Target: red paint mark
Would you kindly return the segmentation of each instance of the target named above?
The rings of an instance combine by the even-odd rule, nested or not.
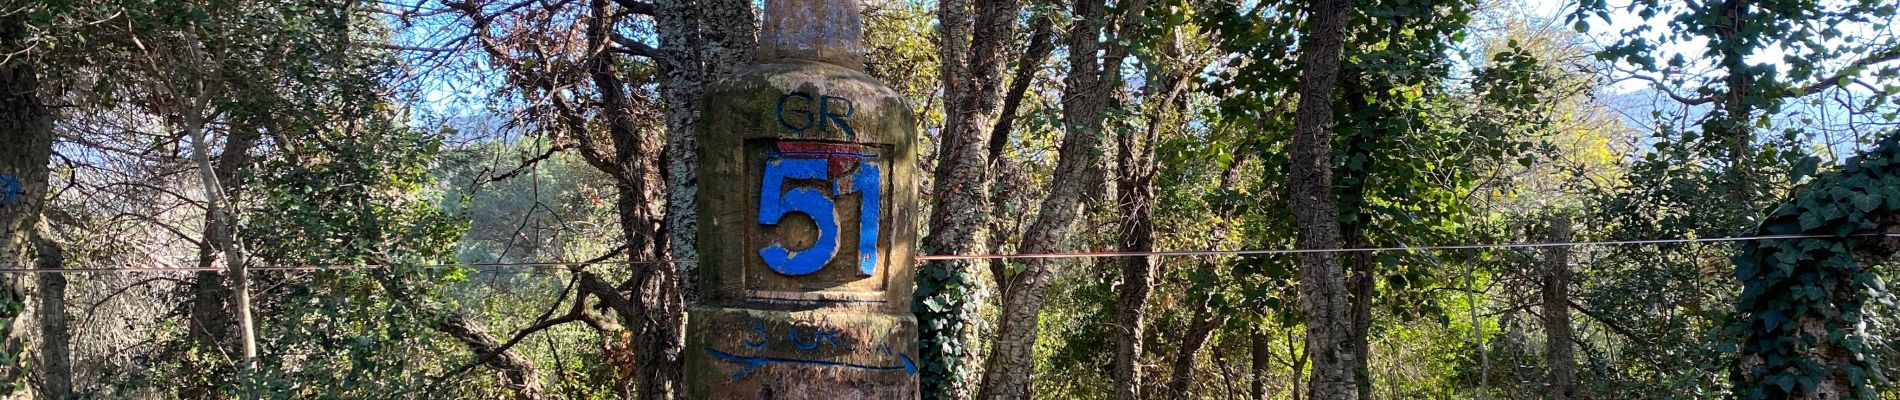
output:
[[[827,158],[829,174],[833,177],[842,175],[856,165],[859,160],[876,158],[876,156],[871,147],[851,144],[847,144],[812,142],[777,142],[776,147],[777,152],[782,156],[788,158]]]

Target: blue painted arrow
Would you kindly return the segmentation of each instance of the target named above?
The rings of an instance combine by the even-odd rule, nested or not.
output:
[[[806,365],[855,369],[861,370],[885,372],[903,371],[910,375],[916,375],[917,369],[915,364],[907,355],[899,354],[899,360],[902,366],[881,366],[856,364],[827,360],[808,360],[759,356],[744,357],[735,355],[717,350],[709,346],[704,349],[717,360],[744,365],[731,378],[736,381],[742,379],[757,368],[771,364],[783,364]]]

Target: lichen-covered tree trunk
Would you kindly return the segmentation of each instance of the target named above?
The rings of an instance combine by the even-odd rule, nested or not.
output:
[[[656,18],[662,36],[664,60],[659,62],[666,79],[662,82],[668,120],[662,164],[666,183],[665,238],[670,259],[678,261],[676,268],[682,277],[689,277],[688,271],[696,267],[697,251],[698,136],[700,107],[705,86],[719,79],[734,75],[749,62],[756,43],[756,23],[751,2],[743,0],[706,0],[694,2],[678,3],[663,1],[675,14]],[[690,300],[693,290],[690,280],[682,280],[682,292]],[[691,12],[678,13],[683,7],[698,7]]]
[[[1353,5],[1352,0],[1315,0],[1301,42],[1299,97],[1290,152],[1289,196],[1298,233],[1297,247],[1301,249],[1336,249],[1341,241],[1338,211],[1333,199],[1332,184],[1333,95],[1343,57],[1344,25]],[[1355,363],[1350,340],[1352,325],[1348,299],[1337,254],[1329,252],[1308,252],[1299,254],[1301,302],[1306,315],[1307,351],[1313,359],[1309,385],[1313,400],[1344,400],[1357,398],[1358,388],[1352,369]]]
[[[1022,237],[1018,250],[1027,253],[1066,252],[1070,247],[1070,237],[1080,212],[1092,202],[1090,182],[1101,170],[1102,145],[1107,133],[1103,121],[1121,82],[1121,64],[1128,50],[1119,33],[1133,31],[1128,25],[1109,30],[1106,2],[1097,0],[1073,2],[1076,19],[1069,33],[1069,74],[1065,77],[1062,104],[1065,129],[1049,191],[1036,217]],[[1054,269],[1067,264],[1063,259],[1036,259],[1028,262],[1023,271],[1013,276],[999,279],[1003,299],[1000,320],[985,369],[981,399],[1025,399],[1033,397],[1032,378],[1038,317],[1054,275]],[[1133,24],[1133,15],[1146,7],[1146,0],[1137,0],[1123,5],[1121,22]]]
[[[1547,398],[1553,400],[1564,400],[1574,398],[1575,368],[1569,307],[1569,249],[1565,247],[1545,247],[1544,252],[1544,276],[1542,290],[1542,309],[1546,335],[1546,356],[1548,371],[1546,382]],[[1567,242],[1571,240],[1571,228],[1569,219],[1563,215],[1554,213],[1547,217],[1548,228],[1546,242],[1551,243]]]
[[[39,270],[48,271],[37,275],[39,305],[38,314],[40,333],[40,381],[37,394],[41,399],[63,400],[73,398],[73,366],[71,342],[71,331],[67,320],[69,315],[65,299],[67,280],[62,270],[65,259],[63,249],[47,235],[51,233],[41,229],[36,234],[37,262]]]
[[[676,399],[683,380],[683,352],[686,309],[680,271],[671,265],[657,263],[668,258],[665,225],[670,217],[693,224],[690,195],[678,203],[670,203],[659,158],[666,149],[648,130],[634,125],[625,88],[605,47],[614,28],[605,0],[594,0],[594,16],[598,21],[589,26],[590,47],[597,50],[588,67],[591,80],[602,97],[602,111],[614,150],[611,162],[616,166],[617,210],[633,278],[627,282],[636,314],[621,316],[631,328],[635,360],[632,366],[635,392],[644,399]],[[698,102],[704,84],[697,5],[688,2],[659,0],[656,4],[656,28],[660,33],[662,53],[656,61],[661,67],[660,87],[666,114],[666,139],[682,153],[697,153]],[[691,191],[690,166],[674,172],[681,185],[678,191]],[[687,155],[667,162],[692,161],[693,155]],[[686,250],[691,248],[691,238],[683,238]]]
[[[1117,400],[1139,400],[1142,386],[1141,359],[1145,326],[1145,307],[1153,287],[1153,279],[1158,263],[1157,257],[1145,256],[1120,259],[1122,283],[1117,287],[1116,325],[1112,328],[1117,335],[1111,377],[1114,383],[1113,398]],[[1124,132],[1118,142],[1122,168],[1118,208],[1122,215],[1120,234],[1121,250],[1129,252],[1145,252],[1154,250],[1154,189],[1155,159],[1150,146],[1157,138],[1160,127],[1157,119],[1147,127],[1147,135],[1139,136]]]
[[[38,69],[32,61],[32,53],[8,57],[0,67],[0,269],[30,269],[34,264],[35,251],[32,240],[48,190],[48,163],[52,152],[53,114],[39,99]],[[21,358],[23,348],[17,319],[24,310],[25,295],[17,275],[0,276],[0,396],[14,392],[25,370]],[[28,33],[26,12],[10,12],[0,16],[0,50],[12,54],[22,50],[13,48],[19,43],[25,43]]]
[[[1003,81],[1004,51],[1015,34],[1019,0],[946,0],[938,3],[940,69],[945,102],[945,121],[941,130],[932,192],[934,199],[922,248],[922,254],[965,254],[981,248],[990,211],[988,205],[989,174],[987,132],[997,117]],[[975,303],[980,292],[980,280],[976,279],[977,263],[965,260],[927,262],[919,268],[914,309],[919,320],[920,378],[923,399],[966,399],[973,388],[964,364],[971,362],[971,343],[966,343],[971,325],[977,319]]]

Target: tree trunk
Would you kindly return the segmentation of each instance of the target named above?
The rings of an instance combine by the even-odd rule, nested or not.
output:
[[[1746,59],[1747,55],[1740,46],[1743,39],[1739,28],[1748,17],[1749,0],[1724,0],[1720,6],[1726,15],[1727,23],[1717,24],[1716,31],[1720,41],[1732,44],[1720,50],[1720,62],[1725,71],[1724,81],[1725,92],[1718,103],[1721,108],[1722,118],[1712,119],[1708,125],[1729,145],[1730,177],[1733,184],[1730,195],[1736,206],[1744,210],[1754,210],[1755,195],[1752,174],[1753,133],[1751,116],[1754,107],[1745,98],[1755,94],[1753,76]]]
[[[219,273],[207,271],[195,273],[192,281],[187,319],[188,336],[196,348],[215,350],[226,359],[231,353],[230,330],[233,326],[230,288],[223,284]],[[252,160],[248,154],[262,134],[255,127],[246,125],[233,128],[216,161],[214,173],[227,197],[236,198],[244,188],[239,177]],[[205,399],[227,397],[213,380],[196,380],[206,384],[180,388],[184,398]],[[217,261],[218,250],[215,239],[203,238],[198,243],[198,267],[213,268]],[[204,232],[214,232],[218,223],[210,214],[204,217]],[[197,365],[207,371],[228,371],[228,367],[219,365]]]
[[[1250,351],[1251,361],[1250,365],[1251,379],[1249,400],[1267,400],[1269,396],[1267,389],[1267,383],[1272,360],[1271,354],[1271,343],[1263,329],[1256,327],[1250,333]]]
[[[1301,371],[1305,370],[1310,360],[1310,353],[1301,351],[1292,344],[1293,332],[1288,331],[1288,349],[1290,353],[1297,352],[1289,364],[1291,372],[1289,376],[1292,385],[1289,397],[1293,400],[1302,400],[1307,393],[1305,383],[1302,379]]]
[[[1118,210],[1123,217],[1121,224],[1120,249],[1130,252],[1146,252],[1154,250],[1155,177],[1158,165],[1154,150],[1168,124],[1175,120],[1178,95],[1186,85],[1184,77],[1163,65],[1157,67],[1158,84],[1147,86],[1149,108],[1146,127],[1142,135],[1136,137],[1131,130],[1120,130],[1118,144],[1118,157],[1121,161]],[[1139,399],[1142,388],[1141,360],[1145,327],[1145,306],[1153,287],[1159,261],[1156,257],[1131,257],[1122,259],[1122,283],[1116,308],[1119,333],[1112,374],[1116,385],[1114,396],[1117,400]]]
[[[1054,40],[1054,21],[1046,14],[1040,14],[1034,20],[1027,47],[1021,57],[1003,99],[1002,107],[994,127],[990,133],[988,145],[988,161],[993,165],[1001,159],[1002,153],[1007,146],[1007,140],[1013,130],[1016,112],[1044,62],[1052,53],[1056,44]]]
[[[38,69],[32,59],[37,55],[29,51],[9,58],[0,65],[0,269],[28,269],[33,266],[34,251],[31,240],[47,195],[49,176],[48,166],[52,151],[53,114],[39,99]],[[18,275],[0,276],[0,361],[0,396],[13,393],[25,367],[19,363],[23,345],[19,332],[14,331],[26,299]],[[11,54],[23,50],[13,48],[29,35],[25,12],[10,12],[0,16],[0,50]]]
[[[989,196],[986,252],[994,254],[1003,252],[1010,235],[1004,225],[1017,210],[1011,199],[1022,196],[1025,188],[1010,178],[1017,176],[1021,166],[1002,157],[1008,146],[1008,141],[1018,117],[1017,112],[1036,75],[1055,47],[1053,22],[1046,12],[1034,17],[1028,45],[1024,53],[1019,57],[1009,85],[1003,95],[1001,109],[996,116],[994,126],[989,134],[986,164],[991,174],[990,180],[999,182],[998,187]],[[1007,275],[1008,259],[987,260],[992,277],[999,281]]]
[[[186,103],[178,109],[182,117],[182,128],[193,143],[193,158],[199,169],[202,189],[205,193],[206,214],[213,223],[203,240],[212,242],[224,260],[233,295],[231,305],[237,316],[241,356],[239,365],[246,374],[255,373],[257,353],[255,327],[251,312],[248,274],[241,249],[237,244],[235,233],[235,222],[227,209],[229,204],[209,155],[210,140],[204,129],[205,101],[200,98],[210,94],[201,87],[193,95],[179,100]],[[246,390],[245,398],[256,398],[255,390]]]
[[[987,135],[982,130],[991,127],[998,115],[1005,44],[1014,37],[1016,16],[1021,6],[1019,0],[980,0],[974,7],[969,0],[945,0],[938,3],[940,75],[945,101],[945,119],[940,135],[932,192],[935,199],[922,247],[922,254],[963,254],[980,249],[989,217],[988,192],[990,183]],[[967,399],[972,389],[965,365],[973,364],[969,329],[977,318],[975,305],[982,281],[975,277],[979,266],[970,260],[927,262],[919,268],[915,307],[920,326],[921,390],[923,399]]]
[[[1568,247],[1545,247],[1544,251],[1544,278],[1542,290],[1542,309],[1546,335],[1546,357],[1548,366],[1547,389],[1547,398],[1553,400],[1574,399],[1575,363],[1573,351],[1568,289],[1570,274],[1568,259]],[[1551,244],[1571,241],[1571,223],[1567,217],[1553,213],[1547,218],[1548,226],[1546,241]]]
[[[1126,26],[1110,30],[1105,20],[1107,7],[1102,0],[1074,2],[1076,20],[1069,36],[1070,73],[1066,76],[1062,99],[1065,130],[1049,192],[1030,228],[1026,230],[1018,250],[1027,253],[1059,252],[1069,249],[1069,237],[1081,211],[1090,204],[1088,177],[1099,175],[1103,141],[1105,135],[1104,116],[1121,82],[1120,67],[1128,52],[1119,33],[1134,30]],[[1037,259],[1028,262],[1023,272],[1002,281],[1003,308],[997,334],[992,342],[990,358],[986,364],[981,399],[1032,399],[1033,352],[1038,330],[1037,321],[1056,268],[1064,264],[1063,260]],[[1136,13],[1145,8],[1145,0],[1125,4],[1124,12]],[[1125,14],[1121,21],[1132,26],[1135,14]]]
[[[516,400],[537,400],[547,398],[538,370],[533,362],[511,351],[499,351],[502,343],[478,323],[458,312],[439,317],[435,329],[445,333],[466,345],[477,358],[488,357],[487,365],[497,370],[502,378],[502,383],[514,392]]]
[[[1358,398],[1362,400],[1372,400],[1373,394],[1369,358],[1370,331],[1372,316],[1372,304],[1374,299],[1373,258],[1371,252],[1353,252],[1344,254],[1344,260],[1348,270],[1347,286],[1349,291],[1352,325],[1349,339],[1352,349],[1354,363],[1351,367],[1359,391]],[[1361,223],[1343,224],[1348,227],[1342,233],[1344,246],[1350,248],[1363,248],[1371,246],[1364,227]],[[1355,217],[1363,221],[1366,217],[1363,213]],[[1361,201],[1354,197],[1347,201]]]
[[[699,21],[693,22],[669,16],[658,19],[667,23],[658,27],[667,31],[665,46],[692,45],[703,46],[682,51],[663,50],[671,61],[659,62],[667,72],[665,81],[668,120],[662,164],[665,176],[666,202],[664,229],[669,259],[681,261],[675,266],[682,280],[680,291],[687,300],[695,297],[689,272],[696,267],[696,261],[698,171],[698,118],[706,85],[719,79],[733,75],[749,63],[756,44],[756,22],[751,2],[744,0],[704,0],[677,7],[697,5]],[[686,40],[691,29],[702,29],[697,40]],[[686,71],[696,68],[697,72]]]
[[[1186,399],[1189,395],[1188,391],[1192,380],[1195,363],[1199,351],[1203,347],[1215,328],[1219,327],[1222,317],[1213,311],[1207,303],[1205,296],[1200,296],[1196,301],[1196,308],[1190,317],[1190,323],[1182,337],[1178,353],[1172,363],[1171,378],[1167,386],[1169,398],[1176,399]]]
[[[692,193],[691,170],[697,151],[698,106],[703,93],[705,72],[702,49],[706,42],[700,33],[700,11],[695,2],[657,1],[657,23],[662,45],[660,86],[667,113],[666,144],[634,124],[624,83],[618,78],[610,52],[606,51],[614,23],[607,0],[592,1],[595,23],[589,24],[588,41],[595,54],[588,66],[590,78],[601,95],[602,111],[614,149],[613,162],[617,171],[617,209],[633,276],[626,284],[637,315],[621,315],[631,328],[636,355],[633,368],[635,391],[644,399],[672,399],[678,396],[683,377],[683,353],[686,312],[681,269],[659,262],[668,259],[667,233],[691,231],[695,225],[667,226],[670,219],[697,220],[692,208]],[[686,163],[673,171],[662,172],[658,164],[662,153],[679,156],[665,160],[669,163]],[[665,186],[668,173],[682,185],[668,190]],[[683,248],[690,252],[692,238],[686,236],[684,247],[674,247],[673,255]]]
[[[1118,334],[1112,374],[1115,385],[1113,396],[1116,400],[1139,400],[1142,383],[1141,359],[1145,326],[1145,306],[1153,286],[1153,279],[1158,263],[1156,256],[1126,257],[1121,260],[1121,284],[1118,289],[1117,311],[1115,330]],[[1120,144],[1123,163],[1120,208],[1122,215],[1121,250],[1131,252],[1145,252],[1154,250],[1154,194],[1153,182],[1155,161],[1150,152],[1131,135],[1124,134]],[[1153,143],[1155,127],[1151,125],[1147,143]]]
[[[1300,94],[1294,122],[1295,130],[1291,145],[1289,188],[1292,208],[1299,235],[1297,244],[1300,249],[1336,249],[1341,241],[1338,213],[1332,194],[1333,94],[1343,57],[1344,24],[1354,3],[1350,0],[1316,0],[1302,40]],[[1317,400],[1345,400],[1357,398],[1358,388],[1352,368],[1356,364],[1350,339],[1352,325],[1348,299],[1336,254],[1328,252],[1300,253],[1301,302],[1307,317],[1307,347],[1313,363],[1310,381],[1311,398]]]
[[[67,280],[63,272],[58,272],[64,265],[64,250],[49,237],[50,233],[41,228],[36,239],[39,269],[49,271],[38,274],[39,314],[41,345],[40,368],[41,384],[38,390],[39,398],[61,400],[72,398],[73,378],[69,322],[65,297]]]
[[[1375,294],[1373,253],[1356,251],[1341,254],[1347,273],[1347,287],[1351,310],[1352,324],[1350,336],[1354,363],[1351,367],[1359,389],[1359,400],[1372,400],[1373,394],[1369,360],[1370,329],[1372,322],[1372,306]],[[1366,211],[1367,201],[1366,196],[1369,174],[1365,168],[1349,168],[1334,180],[1341,187],[1336,202],[1343,207],[1340,226],[1343,246],[1349,248],[1361,248],[1372,247],[1369,236],[1370,216]],[[1362,103],[1365,90],[1359,72],[1354,68],[1342,67],[1341,91],[1346,102],[1342,107],[1354,107]],[[1382,132],[1365,132],[1349,137],[1344,146],[1344,160],[1367,153],[1362,148],[1365,142],[1376,139]]]

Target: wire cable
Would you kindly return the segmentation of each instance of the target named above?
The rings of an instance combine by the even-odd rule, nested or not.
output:
[[[1857,237],[1900,237],[1900,233],[1865,233],[1846,235],[1803,234],[1673,239],[1616,240],[1572,242],[1529,242],[1320,249],[1272,249],[1126,252],[1080,252],[950,255],[924,255],[916,257],[917,261],[1020,259],[1151,257],[1216,256],[1247,256],[1310,253],[1382,252],[1387,251],[1431,251],[1497,248],[1526,248],[1704,243]],[[395,268],[447,269],[454,268],[520,268],[553,269],[599,265],[652,265],[685,263],[693,260],[610,261],[597,260],[576,262],[532,262],[421,264],[415,265],[371,264],[287,265],[252,266],[246,269],[253,271],[338,271]],[[226,271],[224,267],[127,267],[122,268],[0,269],[0,274],[68,273],[207,272]]]

